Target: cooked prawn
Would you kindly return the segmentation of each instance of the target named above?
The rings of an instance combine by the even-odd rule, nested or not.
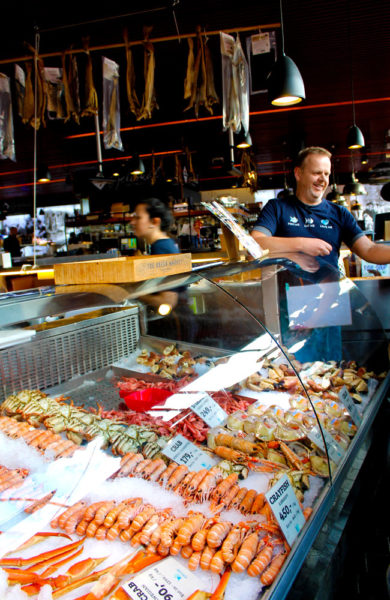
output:
[[[179,530],[177,535],[177,539],[183,546],[189,544],[193,535],[202,528],[206,520],[205,516],[200,513],[188,517],[184,523]]]
[[[238,508],[243,514],[247,514],[251,512],[251,508],[257,495],[257,491],[253,489],[251,489],[247,491],[247,492],[238,507]]]
[[[210,564],[209,568],[212,572],[217,573],[221,573],[223,570],[225,566],[225,562],[223,558],[222,551],[218,550],[213,556],[210,562]]]
[[[200,562],[201,556],[201,552],[193,552],[187,564],[189,570],[196,570],[198,567]]]
[[[218,548],[222,543],[228,534],[232,526],[231,522],[223,521],[216,524],[211,527],[207,534],[207,543],[210,547],[214,548]]]
[[[268,544],[262,548],[256,556],[247,569],[248,575],[252,577],[256,577],[261,574],[270,562],[272,558],[273,550],[273,546]]]
[[[200,566],[202,570],[208,570],[210,567],[210,563],[217,550],[214,548],[209,547],[211,546],[206,545],[203,550],[201,554],[200,562]]]
[[[188,467],[185,465],[179,465],[172,473],[167,482],[166,487],[169,491],[170,490],[176,487],[180,481],[184,478],[188,471]]]
[[[287,556],[287,552],[284,552],[277,555],[272,561],[269,566],[260,577],[260,581],[265,585],[269,585],[273,582],[280,570]]]
[[[230,474],[218,484],[211,494],[211,498],[217,502],[223,497],[225,496],[232,486],[236,484],[238,480],[238,473],[234,472]]]
[[[231,566],[233,572],[243,572],[249,565],[254,558],[258,547],[258,532],[253,532],[246,536],[242,543],[234,560]]]
[[[247,529],[243,529],[242,524],[236,524],[230,531],[223,542],[221,549],[222,557],[225,562],[229,564],[233,562],[237,554],[239,548],[247,532]]]
[[[164,546],[169,548],[173,542],[173,537],[175,534],[185,522],[185,518],[176,518],[163,525],[161,529],[161,544]]]

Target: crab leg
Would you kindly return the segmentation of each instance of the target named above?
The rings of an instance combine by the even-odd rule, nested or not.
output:
[[[19,566],[35,565],[40,562],[45,561],[51,558],[56,558],[75,549],[83,543],[84,538],[80,538],[82,539],[56,549],[41,553],[41,554],[27,558],[14,557],[12,558],[0,558],[0,566],[6,566],[12,567]]]

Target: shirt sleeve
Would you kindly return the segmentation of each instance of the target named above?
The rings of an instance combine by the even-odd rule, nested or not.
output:
[[[342,221],[342,238],[346,245],[350,248],[355,242],[355,241],[364,235],[364,233],[356,221],[354,217],[347,209],[343,208]]]
[[[276,201],[270,199],[264,207],[260,215],[253,228],[253,230],[262,232],[269,236],[273,236],[275,234],[277,227],[278,219]]]

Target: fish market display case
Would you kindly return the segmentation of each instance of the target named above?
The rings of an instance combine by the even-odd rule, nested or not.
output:
[[[174,460],[184,474],[173,487],[186,498],[188,508],[210,517],[211,511],[242,529],[240,545],[250,538],[256,542],[248,563],[242,570],[238,554],[228,562],[225,549],[219,573],[231,565],[233,569],[226,591],[225,600],[236,597],[238,588],[246,585],[247,597],[285,599],[312,545],[349,480],[358,476],[357,463],[369,449],[371,428],[389,386],[389,346],[379,319],[355,285],[330,267],[303,255],[270,256],[260,260],[212,266],[188,273],[123,285],[71,285],[8,293],[0,295],[0,463],[6,468],[16,468],[2,449],[18,434],[7,435],[9,423],[50,430],[52,438],[61,435],[70,453],[101,436],[105,455],[127,457],[134,453],[147,463],[142,472],[148,480],[150,463],[168,469]],[[0,552],[27,516],[21,503],[15,513],[7,487],[0,511]],[[254,561],[265,548],[271,548],[268,563],[258,577],[247,575]],[[182,480],[206,470],[194,491]],[[216,587],[219,578],[206,581],[199,570],[199,585]],[[140,479],[126,476],[126,486]],[[118,477],[119,467],[105,477]],[[23,491],[29,476],[18,483]],[[177,558],[184,566],[191,558]],[[157,495],[154,486],[149,501]],[[27,469],[21,457],[20,469]]]

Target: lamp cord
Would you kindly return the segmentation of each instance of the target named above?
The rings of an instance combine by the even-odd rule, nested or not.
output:
[[[347,22],[348,24],[348,46],[350,61],[350,70],[351,92],[352,107],[353,117],[353,124],[355,127],[356,123],[355,112],[354,89],[353,63],[352,45],[351,36],[351,20],[350,1],[348,0],[347,4],[348,16]]]
[[[284,37],[284,28],[283,15],[282,4],[282,0],[280,0],[280,17],[281,27],[282,45],[282,54],[283,56],[285,52]]]
[[[37,174],[37,98],[38,76],[38,55],[39,51],[40,35],[38,30],[36,30],[35,37],[34,71],[34,125],[33,144],[34,142],[33,151],[33,267],[36,268],[36,196]]]

